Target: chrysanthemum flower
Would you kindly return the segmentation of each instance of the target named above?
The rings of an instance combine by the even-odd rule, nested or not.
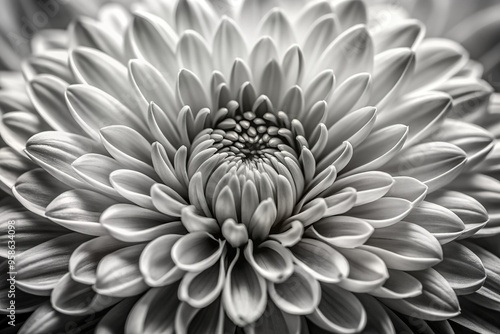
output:
[[[483,173],[497,171],[496,155],[486,158],[495,145],[495,126],[489,131],[475,124],[492,118],[489,102],[493,91],[470,67],[467,52],[453,41],[426,38],[423,24],[407,18],[383,27],[371,25],[363,1],[297,3],[293,10],[277,2],[248,0],[222,18],[212,5],[202,0],[144,2],[133,14],[124,10],[109,12],[98,20],[78,19],[66,32],[67,44],[47,44],[47,50],[28,59],[23,66],[25,85],[13,80],[0,92],[3,117],[0,130],[5,145],[0,151],[0,182],[9,195],[0,203],[4,222],[16,220],[18,313],[31,313],[20,332],[47,333],[78,326],[99,333],[359,333],[396,333],[426,330],[438,332],[453,331],[448,319],[473,330],[486,323],[476,313],[460,314],[460,303],[477,303],[490,310],[498,295],[497,257],[464,239],[497,235],[500,216],[494,202],[499,191]],[[6,311],[8,299],[2,294],[2,310]],[[5,246],[7,233],[0,236]]]

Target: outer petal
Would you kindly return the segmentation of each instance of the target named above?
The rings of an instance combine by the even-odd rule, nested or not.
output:
[[[342,333],[356,333],[360,331],[365,327],[367,319],[366,311],[358,299],[351,293],[335,285],[327,284],[322,284],[322,298],[320,303],[313,314],[307,317],[314,322],[318,326],[328,331],[332,331]]]
[[[144,248],[145,244],[140,244],[120,249],[106,256],[99,262],[96,273],[96,282],[93,288],[97,293],[109,296],[118,297],[129,297],[137,295],[145,291],[147,287],[140,273],[138,264],[140,255]]]
[[[229,318],[238,326],[245,326],[254,322],[264,313],[267,301],[267,293],[265,280],[260,275],[256,273],[252,267],[240,254],[239,248],[228,270],[222,297],[224,308]]]
[[[404,314],[411,316],[415,316],[422,319],[433,321],[444,320],[458,315],[460,311],[458,300],[452,289],[445,279],[433,269],[426,269],[428,270],[411,273],[423,284],[423,291],[421,295],[416,297],[401,300],[395,299],[384,299],[383,302],[390,307]]]
[[[361,248],[369,251],[377,255],[382,258],[389,268],[401,270],[422,270],[430,267],[440,262],[443,257],[441,246],[437,240],[425,229],[415,224],[404,222],[388,227],[376,229],[371,237]]]

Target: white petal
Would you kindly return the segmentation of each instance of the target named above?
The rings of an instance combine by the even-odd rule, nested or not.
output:
[[[402,223],[383,228],[376,229],[369,240],[360,248],[371,252],[377,255],[384,260],[388,268],[409,271],[426,269],[440,262],[443,257],[441,246],[437,240],[428,231],[421,227],[412,223],[402,222]]]
[[[101,215],[100,220],[101,225],[116,239],[128,242],[137,242],[148,241],[165,234],[174,233],[183,233],[185,230],[180,222],[171,217],[167,216],[155,211],[129,204],[117,204],[110,207]]]
[[[380,228],[394,225],[406,217],[410,212],[412,208],[411,202],[400,198],[384,197],[364,205],[357,206],[348,212],[347,215],[359,218],[364,220],[376,228]]]
[[[359,332],[365,327],[367,319],[366,312],[362,305],[355,295],[333,284],[321,284],[322,294],[322,298],[320,303],[313,314],[307,317],[318,326],[325,330],[341,333],[355,333]]]
[[[225,262],[226,260],[224,255],[220,260],[219,263],[200,272],[196,273],[186,273],[180,283],[178,295],[180,300],[186,302],[191,306],[197,308],[205,308],[208,306],[218,298],[223,288],[226,275]]]
[[[106,231],[99,223],[99,218],[102,212],[110,206],[116,203],[116,201],[108,197],[92,191],[79,189],[80,190],[71,190],[63,193],[53,200],[46,208],[45,215],[53,221],[73,231],[85,234],[97,236],[105,235]]]
[[[443,244],[447,243],[461,236],[465,228],[465,226],[461,219],[454,213],[445,207],[432,203],[424,201],[418,206],[414,208],[410,214],[404,219],[406,221],[417,224],[430,232]]]
[[[323,241],[335,247],[348,248],[355,248],[364,244],[373,233],[374,229],[371,225],[360,219],[346,216],[336,216],[334,217],[325,218],[313,224],[306,233],[306,235]]]
[[[343,33],[334,40],[323,53],[315,67],[315,73],[325,69],[332,69],[339,83],[341,83],[354,74],[366,72],[371,72],[373,67],[373,44],[370,36],[364,25],[356,25]]]
[[[136,101],[131,93],[131,87],[127,75],[127,68],[122,64],[108,55],[97,50],[83,47],[78,47],[71,52],[69,64],[74,75],[78,83],[86,84],[90,85],[107,93],[133,110],[137,107]]]
[[[287,279],[293,273],[293,266],[291,252],[277,242],[269,240],[262,243],[254,249],[253,240],[249,240],[244,252],[246,260],[251,264],[255,271],[267,280],[273,282],[281,282]]]
[[[109,180],[109,175],[114,171],[122,168],[122,166],[114,159],[104,155],[89,153],[91,154],[86,154],[75,160],[72,164],[73,168],[81,179],[82,179],[95,190],[114,198],[121,198],[121,196],[112,186]]]
[[[236,59],[246,59],[248,51],[246,43],[238,26],[234,21],[228,18],[224,17],[220,22],[214,37],[213,44],[213,57],[215,64],[215,69],[221,70],[227,79],[231,71],[231,66]],[[243,82],[238,85],[231,85],[233,90],[236,86],[240,86]]]
[[[134,306],[128,315],[125,327],[125,334],[150,333],[159,333],[174,334],[175,318],[176,311],[180,303],[177,297],[177,284],[173,284],[162,288],[151,289],[141,297],[141,298]]]
[[[171,255],[172,247],[181,237],[182,235],[170,234],[159,237],[148,244],[142,253],[139,262],[139,268],[146,282],[149,286],[156,287],[170,285],[182,278],[185,272],[177,267],[173,261]]]
[[[92,290],[92,286],[84,284],[74,281],[68,273],[58,282],[51,294],[51,304],[56,310],[65,314],[74,315],[86,315],[98,312],[118,302],[121,299],[97,294]]]
[[[384,128],[369,135],[361,145],[357,147],[354,151],[353,157],[346,167],[344,175],[351,175],[372,170],[377,170],[398,155],[405,144],[408,133],[408,127],[400,124]]]
[[[345,30],[355,25],[362,24],[366,24],[368,20],[367,13],[367,9],[365,3],[362,1],[356,0],[340,1],[333,7],[334,11],[339,18],[340,23],[343,30]]]
[[[188,70],[195,74],[200,80],[200,81],[206,85],[209,81],[211,76],[213,67],[211,54],[206,43],[201,35],[193,31],[187,31],[182,34],[177,46],[177,56],[180,67]]]
[[[22,154],[26,146],[26,143],[30,137],[37,133],[50,129],[44,125],[39,117],[30,112],[21,111],[19,112],[11,112],[7,113],[1,117],[0,128],[1,137],[6,144],[18,152]]]
[[[76,188],[85,187],[85,184],[73,169],[71,165],[76,159],[85,154],[96,150],[96,144],[87,138],[74,134],[50,131],[37,134],[29,139],[26,146],[26,154],[36,163],[57,179],[67,184]]]
[[[380,199],[390,190],[394,183],[393,179],[388,173],[369,171],[345,177],[337,180],[327,192],[328,194],[338,192],[345,188],[354,188],[356,191],[356,197],[355,206],[367,204]]]
[[[48,204],[59,195],[64,192],[71,189],[70,187],[54,178],[44,170],[40,168],[38,168],[22,174],[17,180],[12,190],[13,194],[20,203],[31,211],[43,217],[45,214],[45,209]]]
[[[372,90],[371,96],[369,101],[369,105],[376,105],[380,110],[386,105],[396,96],[408,79],[413,74],[415,65],[415,56],[414,52],[406,48],[399,48],[386,51],[376,56],[374,68]]]
[[[388,25],[377,30],[373,35],[373,39],[375,47],[375,54],[377,54],[391,49],[404,47],[405,48],[415,49],[417,47],[424,37],[426,32],[425,25],[418,21],[414,20],[406,20],[399,22],[395,22],[395,24]]]
[[[110,182],[113,187],[121,196],[138,205],[150,209],[155,209],[150,195],[151,189],[156,183],[156,181],[145,175],[139,172],[134,171],[132,170],[120,169],[112,172],[110,175]]]
[[[50,293],[60,279],[67,273],[69,260],[72,252],[82,243],[89,240],[91,238],[77,233],[72,233],[57,237],[34,247],[16,256],[16,270],[17,268],[16,283],[18,288],[29,293],[37,295],[50,295]]]
[[[93,288],[97,293],[109,296],[118,297],[129,297],[137,295],[145,291],[148,287],[144,281],[139,270],[139,258],[144,248],[145,244],[139,244],[133,246],[127,247],[106,255],[99,263],[96,273],[96,282]]]
[[[186,271],[195,272],[201,271],[213,265],[218,261],[225,249],[225,242],[221,242],[205,232],[195,232],[185,236],[176,242],[172,249],[172,258],[175,264],[181,269]]]
[[[382,286],[389,276],[389,274],[384,261],[377,256],[370,252],[359,249],[342,249],[341,253],[345,256],[349,263],[350,269],[349,276],[340,282],[339,281],[339,286],[349,291],[357,293],[368,293],[377,288]]]
[[[40,75],[30,82],[28,92],[33,103],[41,117],[54,129],[60,131],[67,131],[73,133],[81,133],[81,129],[71,116],[65,102],[64,95],[68,83],[54,76],[48,75]]]
[[[404,299],[413,297],[421,295],[422,291],[422,284],[419,280],[407,273],[402,271],[388,269],[389,276],[382,287],[380,287],[370,292],[374,296],[381,298],[390,299]]]
[[[178,77],[177,86],[177,93],[180,103],[184,106],[189,106],[196,113],[200,110],[204,108],[209,107],[212,105],[209,99],[209,97],[200,79],[197,75],[190,71],[186,69],[182,69],[179,73]]]
[[[238,249],[235,257],[229,267],[222,296],[223,303],[226,314],[231,319],[233,323],[239,326],[245,326],[254,322],[264,313],[266,307],[267,297],[266,284],[264,278],[255,272],[253,268],[243,257]]]
[[[114,125],[100,129],[101,138],[105,148],[117,161],[125,166],[154,178],[157,177],[152,167],[151,154],[151,146],[149,142],[136,131],[126,126]]]
[[[406,88],[409,91],[428,89],[441,83],[446,81],[459,71],[467,62],[469,58],[466,50],[457,43],[450,40],[440,39],[426,39],[416,51],[416,60],[415,74],[413,75],[409,84]]]
[[[334,283],[338,282],[348,275],[349,269],[348,262],[340,253],[330,246],[318,240],[305,238],[291,248],[294,258],[294,262],[303,269],[310,274],[316,279],[323,282]]]
[[[422,319],[432,321],[445,320],[458,315],[460,313],[460,309],[457,297],[445,279],[433,269],[411,273],[413,276],[423,283],[423,291],[421,295],[416,297],[404,299],[391,299],[383,300],[384,304],[404,314],[415,316]]]
[[[468,295],[480,289],[486,281],[487,274],[481,260],[473,251],[455,241],[444,246],[443,249],[444,260],[433,268],[445,278],[457,295]]]
[[[372,83],[372,79],[370,73],[359,73],[347,78],[340,86],[336,88],[328,102],[327,117],[325,124],[329,127],[333,126],[337,122],[350,112],[367,105]]]
[[[394,161],[383,169],[394,175],[410,176],[426,184],[429,188],[429,192],[439,189],[451,182],[458,176],[465,166],[467,159],[466,153],[456,146],[448,143],[440,142],[430,142],[409,148]]]
[[[293,273],[288,279],[283,282],[278,283],[268,282],[268,291],[270,297],[278,307],[287,313],[292,314],[304,315],[312,313],[319,303],[321,296],[321,290],[320,285],[316,279],[298,266],[295,266]]]
[[[405,146],[408,147],[419,143],[437,131],[443,123],[444,119],[448,114],[452,107],[452,100],[450,96],[444,93],[432,92],[427,92],[423,93],[419,93],[404,97],[400,104],[393,108],[389,108],[378,115],[377,120],[376,128],[379,129],[386,126],[396,124],[404,124],[408,126],[409,130],[408,137]]]
[[[102,236],[90,240],[83,243],[73,251],[69,260],[69,271],[73,280],[82,284],[91,285],[95,284],[96,280],[96,271],[98,263],[103,257],[128,245],[109,236]]]
[[[166,21],[152,14],[144,12],[136,12],[130,29],[125,40],[125,47],[131,58],[137,58],[145,60],[152,64],[158,70],[165,75],[167,79],[174,79],[177,74],[178,68],[177,60],[175,54],[175,47],[178,41],[177,34],[169,25]]]
[[[66,100],[71,113],[75,120],[93,140],[99,140],[99,130],[107,126],[114,125],[123,125],[134,129],[147,135],[147,131],[143,121],[130,109],[121,103],[121,101],[114,98],[101,90],[89,85],[71,85],[66,91]]]

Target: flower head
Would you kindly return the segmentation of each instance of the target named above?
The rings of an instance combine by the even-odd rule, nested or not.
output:
[[[457,295],[470,295],[481,288],[487,275],[474,246],[456,240],[496,234],[496,226],[488,222],[488,202],[468,192],[466,178],[476,178],[495,142],[492,133],[472,123],[486,118],[492,89],[468,70],[468,53],[456,43],[442,39],[425,39],[425,27],[418,21],[407,19],[388,25],[374,26],[362,1],[318,2],[291,9],[272,1],[245,0],[235,13],[227,9],[222,17],[210,3],[200,0],[142,3],[132,15],[125,10],[107,11],[100,21],[81,17],[65,33],[69,42],[27,59],[23,67],[27,96],[17,82],[2,91],[3,115],[0,134],[7,145],[0,152],[10,163],[0,176],[5,190],[11,193],[1,207],[8,217],[22,221],[21,232],[29,242],[18,258],[18,285],[26,302],[25,312],[36,310],[22,329],[27,333],[37,328],[52,332],[67,318],[99,313],[97,329],[129,333],[170,332],[272,332],[323,331],[339,333],[406,331],[408,317],[445,324],[461,312]],[[58,321],[40,324],[49,315]],[[40,304],[50,294],[50,303]]]

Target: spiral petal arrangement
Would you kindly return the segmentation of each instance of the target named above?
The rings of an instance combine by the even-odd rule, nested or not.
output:
[[[106,8],[99,20],[82,17],[63,32],[65,43],[53,44],[23,62],[22,79],[12,76],[0,92],[1,125],[0,186],[7,194],[0,203],[3,218],[16,222],[19,255],[17,259],[18,312],[28,314],[21,333],[54,333],[71,323],[95,333],[389,333],[411,332],[447,333],[466,328],[482,332],[498,330],[500,249],[495,247],[494,236],[500,233],[498,150],[500,99],[477,71],[464,48],[448,39],[425,38],[425,25],[403,16],[390,24],[379,24],[373,18],[377,7],[368,7],[360,0],[305,2],[245,0],[239,7],[220,7],[203,0],[139,2],[131,12],[116,5]],[[3,312],[8,307],[2,294],[0,305]],[[2,244],[7,244],[6,234],[0,236]]]

